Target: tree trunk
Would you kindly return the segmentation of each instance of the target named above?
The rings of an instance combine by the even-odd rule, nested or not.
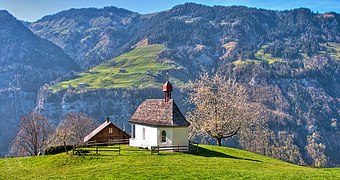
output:
[[[221,146],[221,142],[222,138],[216,138],[218,145],[219,146]]]
[[[64,149],[67,154],[68,154],[66,143],[64,140]]]

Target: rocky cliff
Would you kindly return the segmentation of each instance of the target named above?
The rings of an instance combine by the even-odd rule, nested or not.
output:
[[[58,124],[66,113],[71,112],[84,112],[93,117],[100,123],[108,118],[122,129],[124,129],[128,132],[130,132],[130,125],[127,121],[132,115],[140,104],[146,99],[163,99],[164,96],[161,87],[155,88],[151,87],[142,89],[106,89],[92,90],[80,92],[70,90],[70,89],[53,93],[48,90],[48,86],[46,86],[39,91],[37,110],[48,118],[54,125],[58,125]],[[174,99],[177,103],[181,110],[185,113],[187,106],[183,100],[186,93],[178,89],[173,92]]]

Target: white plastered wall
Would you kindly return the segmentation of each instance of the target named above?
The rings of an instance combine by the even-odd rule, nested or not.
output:
[[[189,139],[188,128],[189,127],[177,127],[173,128],[173,144],[183,146],[188,146],[189,144],[188,137]]]
[[[178,146],[176,145],[184,146],[188,146],[189,142],[188,141],[188,127],[155,127],[136,124],[135,125],[135,138],[131,138],[130,141],[130,146],[141,147],[150,149],[151,146]],[[166,132],[166,142],[161,142],[162,137],[161,133],[164,129]],[[145,139],[143,139],[143,127],[145,130]]]
[[[131,138],[130,141],[130,146],[141,147],[146,148],[146,147],[150,148],[152,146],[157,146],[158,139],[157,132],[157,128],[143,125],[135,124],[135,138]],[[145,135],[144,137],[143,133],[143,129],[144,129]]]

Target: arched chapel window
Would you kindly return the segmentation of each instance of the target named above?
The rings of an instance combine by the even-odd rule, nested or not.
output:
[[[166,132],[164,129],[161,133],[161,142],[166,142]]]

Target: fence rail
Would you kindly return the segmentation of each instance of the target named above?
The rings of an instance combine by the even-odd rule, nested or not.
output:
[[[178,145],[172,146],[151,146],[150,149],[151,154],[155,153],[159,153],[161,151],[165,151],[182,152],[186,151],[193,152],[197,152],[198,150],[198,143],[193,142],[189,141],[189,145],[187,146],[182,146]]]
[[[88,141],[83,145],[88,146],[104,145],[112,146],[110,145],[121,144],[129,144],[129,139],[113,139],[115,140],[110,140],[106,142],[89,141]]]
[[[74,147],[73,150],[73,154],[83,155],[85,152],[96,152],[96,154],[99,154],[99,152],[104,151],[114,151],[118,152],[119,155],[121,150],[120,144],[127,144],[129,143],[129,139],[118,139],[114,140],[110,140],[107,142],[103,142],[89,141],[85,143]],[[120,146],[112,146],[118,144]],[[95,148],[96,149],[91,149],[91,148]]]
[[[116,140],[111,140],[107,142],[103,142],[89,141],[83,144],[76,146],[74,146],[73,150],[73,154],[83,155],[86,152],[96,152],[96,154],[99,154],[99,152],[104,151],[113,151],[118,152],[119,155],[121,150],[120,144],[125,144],[129,143],[129,139],[120,139]],[[190,152],[197,152],[198,150],[198,143],[190,141],[188,146],[175,145],[173,146],[151,146],[150,149],[151,154],[155,153],[159,153],[161,151],[185,152],[189,151]],[[112,145],[117,145],[118,143],[118,146],[114,146]]]

